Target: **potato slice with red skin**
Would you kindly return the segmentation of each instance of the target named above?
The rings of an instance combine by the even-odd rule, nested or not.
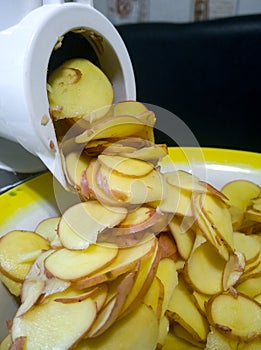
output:
[[[216,330],[230,338],[240,341],[246,341],[248,342],[255,339],[259,339],[261,335],[261,305],[247,296],[239,293],[235,290],[229,290],[231,291],[218,294],[212,297],[206,304],[206,310],[208,321]]]
[[[158,170],[154,169],[147,175],[139,178],[133,178],[126,176],[121,176],[110,171],[105,166],[101,165],[97,174],[97,180],[98,184],[103,191],[110,197],[114,200],[119,201],[119,203],[131,205],[140,205],[148,202],[157,201],[162,199],[164,194],[164,182],[161,174]]]

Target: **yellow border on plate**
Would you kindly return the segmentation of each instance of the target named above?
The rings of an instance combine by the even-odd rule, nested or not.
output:
[[[213,163],[225,165],[236,165],[242,167],[246,167],[255,170],[261,169],[261,154],[252,152],[223,149],[211,148],[198,148],[186,147],[182,148],[174,147],[169,147],[169,155],[174,163],[183,163],[200,162],[204,161],[208,163]],[[49,172],[36,177],[8,191],[0,196],[0,224],[5,221],[20,208],[23,208],[37,200],[53,198],[53,177]]]
[[[51,199],[53,196],[53,178],[52,174],[47,172],[34,178],[27,181],[6,192],[0,196],[0,224],[4,222],[18,210],[44,198],[47,199]]]

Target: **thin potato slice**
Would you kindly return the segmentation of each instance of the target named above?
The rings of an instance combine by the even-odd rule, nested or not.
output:
[[[90,160],[89,157],[85,156],[84,154],[80,154],[79,152],[71,152],[65,156],[65,172],[67,176],[67,179],[71,185],[72,184],[76,189],[80,189],[81,185],[82,174],[86,169],[88,166]]]
[[[164,298],[164,287],[160,279],[156,276],[155,276],[142,302],[146,304],[147,306],[152,308],[152,309],[155,313],[158,319],[159,320],[160,320],[162,312],[162,306]]]
[[[34,231],[38,234],[45,238],[50,244],[52,248],[55,248],[63,246],[62,245],[59,238],[57,231],[60,218],[61,217],[53,217],[42,220],[38,225],[37,225]]]
[[[162,350],[172,350],[176,349],[181,350],[192,350],[203,349],[196,346],[195,346],[181,338],[177,336],[172,332],[169,332],[166,337],[165,340]]]
[[[112,280],[123,274],[127,272],[135,269],[142,259],[145,259],[149,256],[153,254],[156,249],[158,249],[158,243],[156,237],[152,235],[152,239],[142,244],[136,246],[125,248],[120,248],[117,257],[108,266],[102,269],[97,272],[83,278],[75,282],[75,287],[81,289],[88,288],[96,284]]]
[[[261,248],[261,246],[252,236],[239,232],[235,232],[233,233],[233,237],[235,248],[235,249],[243,253],[245,257],[246,261],[246,265],[247,264],[254,262],[259,256]]]
[[[206,310],[209,323],[221,333],[224,334],[230,338],[240,341],[250,341],[260,337],[261,333],[261,305],[252,299],[235,291],[231,292],[223,293],[213,296],[206,305]]]
[[[237,207],[244,211],[245,211],[247,207],[251,204],[251,200],[259,196],[261,192],[260,187],[256,184],[250,181],[246,180],[236,180],[228,183],[221,189],[222,193],[226,195],[226,196],[229,200],[230,205],[236,206]]]
[[[147,175],[140,178],[133,178],[125,176],[121,176],[110,171],[105,166],[101,165],[99,172],[99,184],[106,194],[110,196],[113,200],[117,200],[120,203],[126,203],[135,205],[160,200],[162,199],[164,192],[164,184],[161,173],[155,169],[154,169]]]
[[[151,163],[136,159],[128,158],[120,156],[110,156],[102,154],[98,156],[98,160],[104,165],[110,169],[118,174],[125,176],[135,177],[142,177],[147,175],[153,170],[153,166]]]
[[[191,253],[195,239],[195,233],[192,229],[188,230],[185,230],[182,226],[182,222],[175,217],[169,222],[169,227],[172,234],[174,238],[180,255],[184,260],[188,259]]]
[[[89,115],[91,112],[103,107],[110,105],[113,101],[113,91],[112,86],[105,74],[96,66],[88,60],[81,58],[75,58],[65,62],[54,71],[53,71],[48,79],[49,88],[48,95],[51,113],[54,119],[73,118],[81,118]]]
[[[105,332],[99,336],[92,338],[82,340],[77,346],[77,350],[113,350],[117,349],[132,350],[150,350],[156,348],[158,336],[158,321],[153,310],[144,304],[142,304],[127,316],[117,321]]]
[[[62,248],[54,252],[47,257],[45,261],[45,268],[48,274],[61,279],[69,281],[74,281],[89,275],[109,265],[117,256],[118,252],[118,248],[114,247],[109,247],[98,245],[90,245],[87,249],[74,251]]]
[[[35,259],[41,252],[41,250],[45,250],[50,248],[50,246],[46,239],[31,231],[15,230],[9,232],[0,238],[0,271],[8,277],[17,282],[23,282],[32,264]],[[23,258],[29,254],[30,256],[32,253],[32,259],[25,259]],[[36,255],[33,253],[36,252]]]
[[[163,258],[165,259],[161,259],[158,265],[156,275],[158,277],[162,284],[164,289],[162,306],[162,310],[161,317],[163,317],[164,316],[167,309],[174,290],[178,283],[178,276],[175,262],[171,259],[167,258]]]
[[[233,230],[231,221],[231,217],[227,205],[218,198],[212,195],[207,194],[204,196],[202,196],[202,210],[206,216],[209,220],[217,236],[219,236],[226,246],[233,252],[234,248],[233,235]]]
[[[213,226],[210,221],[205,214],[202,209],[202,195],[198,194],[192,196],[192,200],[193,206],[192,206],[195,219],[198,227],[201,232],[204,236],[213,246],[217,251],[225,260],[229,260],[229,252],[227,248],[221,239],[216,233]]]
[[[245,267],[245,255],[238,251],[235,251],[234,253],[230,255],[229,259],[226,263],[223,273],[222,280],[223,290],[227,290],[235,285],[243,274]]]
[[[185,284],[180,277],[178,284],[175,288],[168,306],[167,315],[171,321],[177,322],[185,328],[193,337],[197,341],[202,342],[206,341],[207,336],[209,329],[208,323],[205,317],[199,312],[194,303],[193,297],[188,290]]]
[[[211,327],[211,330],[208,335],[207,339],[206,350],[238,350],[238,342],[235,340],[229,338],[217,331],[215,328]]]
[[[225,261],[216,252],[212,245],[208,241],[198,246],[193,252],[185,265],[184,270],[185,277],[188,283],[197,291],[201,293],[206,294],[212,295],[222,291],[222,281],[223,271],[225,267]]]
[[[11,334],[14,341],[20,337],[26,337],[26,350],[40,350],[44,349],[48,350],[59,349],[67,349],[73,346],[88,330],[94,321],[97,312],[95,302],[90,297],[78,303],[65,303],[57,302],[52,299],[34,307],[21,317],[14,317]]]
[[[69,249],[86,249],[90,243],[94,243],[97,241],[97,237],[99,233],[108,228],[112,228],[121,222],[127,216],[127,211],[125,208],[104,206],[99,202],[94,200],[90,201],[77,203],[66,210],[62,216],[58,226],[58,233],[63,246]]]
[[[242,282],[236,285],[236,287],[237,291],[247,295],[253,298],[261,293],[261,273],[260,276],[249,278],[246,279]]]

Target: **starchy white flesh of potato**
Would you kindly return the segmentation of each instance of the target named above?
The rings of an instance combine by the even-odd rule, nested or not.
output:
[[[65,62],[49,75],[48,82],[49,87],[48,92],[48,96],[51,114],[54,119],[73,118],[81,118],[89,115],[93,111],[112,104],[114,95],[112,85],[104,73],[96,66],[88,60],[80,58],[76,58]]]
[[[214,229],[215,225],[213,227],[213,225],[202,209],[202,195],[200,194],[195,194],[197,195],[193,195],[192,200],[193,206],[192,204],[195,219],[200,230],[207,240],[210,242],[220,255],[223,258],[227,261],[229,258],[229,252],[227,247],[223,242],[221,238],[217,233],[217,230]],[[203,199],[204,197],[206,195],[203,195]],[[232,236],[232,231],[231,234]]]
[[[202,196],[203,200],[202,206],[202,210],[211,223],[214,225],[214,229],[217,233],[217,234],[227,247],[232,251],[234,250],[233,235],[233,230],[231,221],[231,217],[227,205],[220,201],[212,195],[208,194]]]
[[[34,260],[41,252],[41,250],[49,249],[50,247],[46,239],[35,233],[31,231],[15,230],[9,232],[0,238],[0,270],[3,274],[17,282],[23,282]],[[28,259],[31,255],[32,259]]]
[[[248,278],[243,281],[240,284],[240,280],[239,282],[236,286],[237,291],[247,295],[250,297],[254,298],[258,295],[260,294],[261,288],[261,273],[259,276],[251,277],[253,278]]]
[[[158,336],[158,320],[153,310],[144,304],[139,304],[141,305],[125,317],[117,321],[105,332],[101,335],[97,337],[84,340],[78,345],[77,350],[113,350],[117,349],[122,350],[150,350],[156,348]]]
[[[57,302],[52,299],[36,306],[32,308],[23,316],[14,318],[12,328],[12,339],[16,339],[20,337],[26,337],[26,350],[59,349],[67,349],[74,345],[86,333],[93,323],[97,314],[95,302],[92,298],[88,298],[78,303],[67,303]]]

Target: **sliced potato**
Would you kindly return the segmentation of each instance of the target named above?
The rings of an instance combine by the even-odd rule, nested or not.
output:
[[[90,297],[78,303],[65,303],[57,302],[52,299],[36,306],[20,317],[14,317],[11,333],[14,341],[20,337],[26,337],[26,349],[31,350],[44,349],[48,349],[52,350],[56,348],[67,349],[73,346],[88,330],[94,321],[97,313],[95,303]],[[63,294],[58,292],[57,296]]]
[[[121,222],[127,215],[127,211],[125,208],[104,206],[97,201],[93,200],[91,201],[78,203],[68,208],[62,216],[58,226],[58,233],[63,246],[69,249],[84,249],[88,247],[90,243],[96,243],[98,234],[104,230],[115,226]]]
[[[195,249],[187,261],[184,268],[184,274],[187,281],[193,288],[195,290],[201,293],[206,294],[212,295],[222,291],[222,281],[223,271],[225,267],[225,262],[215,250],[212,245],[208,242],[204,242]]]
[[[87,249],[81,250],[69,250],[65,248],[62,248],[54,252],[47,257],[45,261],[45,267],[47,274],[65,280],[70,281],[74,281],[89,275],[96,272],[109,265],[117,256],[118,252],[118,248],[114,247],[110,247],[98,245],[90,245]]]
[[[59,220],[60,220],[60,217],[56,216],[58,217],[53,217],[42,220],[35,228],[35,232],[45,238],[50,244],[52,248],[54,248],[62,246],[57,232]]]
[[[127,272],[135,269],[142,259],[146,259],[148,256],[153,255],[158,246],[157,240],[154,235],[152,239],[145,242],[136,246],[125,248],[119,248],[117,257],[110,263],[110,265],[102,269],[97,272],[83,278],[79,280],[75,281],[75,287],[81,289],[88,288],[92,286],[103,282],[112,280],[121,275]]]
[[[191,253],[195,239],[195,233],[192,229],[186,230],[182,227],[182,221],[176,218],[178,217],[174,217],[169,223],[169,227],[177,245],[178,251],[180,255],[184,260],[188,259]]]
[[[48,96],[51,113],[54,119],[73,118],[81,118],[89,115],[93,111],[112,104],[113,100],[113,89],[111,84],[103,72],[96,66],[88,60],[81,58],[75,58],[65,62],[50,74],[48,81],[49,87]]]
[[[261,191],[259,186],[256,184],[250,181],[246,180],[236,180],[228,183],[224,186],[223,187],[221,191],[225,194],[228,199],[230,204],[241,209],[241,210],[245,211],[247,207],[251,204],[251,200],[259,196]]]
[[[142,301],[144,303],[154,311],[156,315],[158,320],[160,320],[163,309],[162,308],[164,297],[164,287],[160,279],[156,276],[155,276],[147,292]]]
[[[235,248],[235,249],[243,253],[245,257],[246,261],[246,264],[252,263],[254,261],[259,257],[261,246],[252,236],[239,232],[235,232],[233,233],[233,237]]]
[[[90,159],[86,156],[83,154],[78,153],[80,152],[71,152],[65,156],[65,165],[67,178],[68,182],[77,188],[75,189],[80,189],[81,185],[82,175],[88,166]]]
[[[31,231],[15,230],[9,232],[0,238],[0,271],[5,275],[13,280],[17,282],[23,282],[32,264],[35,259],[41,252],[41,250],[49,249],[50,246],[46,239]],[[32,259],[26,259],[26,262],[24,258],[27,254],[31,255]],[[36,252],[36,255],[33,253]]]
[[[210,324],[221,333],[232,339],[240,341],[250,341],[260,337],[261,333],[261,305],[252,299],[243,294],[234,291],[232,292],[220,293],[211,298],[206,305],[207,318]]]
[[[113,350],[117,349],[132,350],[148,350],[155,349],[157,343],[158,333],[158,322],[155,313],[148,307],[144,304],[141,304],[137,309],[124,318],[114,323],[108,330],[98,337],[82,340],[77,347],[77,350]],[[144,325],[146,325],[146,333],[144,330]]]
[[[170,319],[178,323],[184,327],[193,337],[197,341],[201,342],[206,340],[209,329],[208,323],[206,319],[198,310],[195,305],[193,298],[182,279],[183,278],[179,278],[179,282],[174,291],[168,306],[167,315]]]
[[[98,156],[98,160],[104,165],[112,171],[122,175],[124,176],[128,176],[136,178],[145,176],[149,174],[153,169],[154,168],[152,164],[148,162],[136,159],[123,157],[121,156],[110,156],[102,154]]]

